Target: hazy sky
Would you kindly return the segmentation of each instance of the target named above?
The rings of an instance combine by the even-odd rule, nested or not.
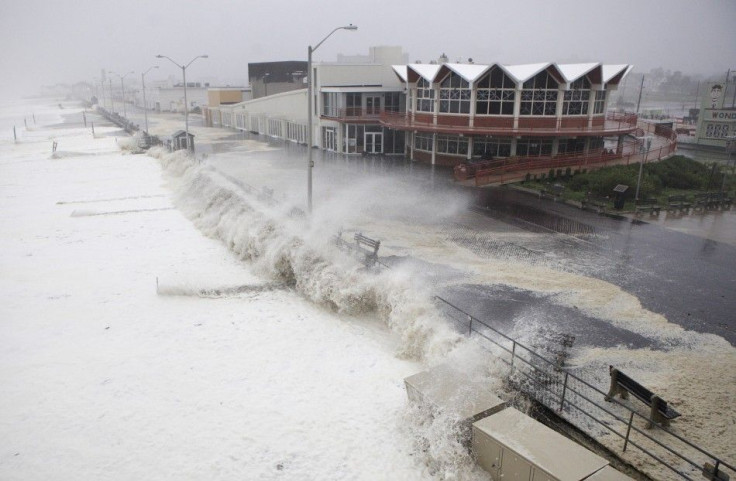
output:
[[[640,71],[659,66],[688,73],[715,74],[736,67],[736,0],[526,0],[522,1],[468,0],[441,1],[389,0],[356,1],[352,0],[256,0],[0,0],[0,36],[3,48],[0,59],[3,87],[1,94],[34,93],[39,85],[95,79],[102,69],[138,73],[157,63],[162,67],[146,78],[166,78],[169,74],[181,75],[172,64],[153,58],[160,52],[182,63],[199,54],[209,54],[209,60],[199,60],[188,71],[188,78],[193,81],[200,77],[217,78],[222,84],[247,79],[247,62],[306,59],[308,45],[318,43],[333,27],[353,23],[359,26],[358,32],[339,31],[315,53],[315,59],[334,60],[337,53],[364,54],[373,45],[401,45],[412,60],[428,61],[445,52],[452,61],[471,57],[477,62],[530,63],[543,61],[628,63]]]

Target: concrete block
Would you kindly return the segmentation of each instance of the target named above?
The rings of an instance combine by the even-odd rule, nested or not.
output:
[[[513,408],[508,408],[475,422],[472,431],[472,447],[480,466],[490,473],[495,480],[506,479],[532,480],[537,481],[544,480],[577,481],[585,479],[609,464],[606,460],[537,421]]]
[[[405,383],[409,400],[416,403],[428,404],[435,409],[455,415],[461,420],[471,423],[505,408],[508,404],[492,393],[483,382],[471,380],[467,375],[448,366],[442,365],[429,370],[422,372],[406,378]]]

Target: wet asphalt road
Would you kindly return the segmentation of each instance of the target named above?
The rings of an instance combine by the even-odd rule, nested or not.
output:
[[[505,188],[485,190],[479,194],[478,203],[488,207],[487,215],[534,229],[547,229],[560,232],[579,248],[579,258],[599,257],[605,260],[600,265],[606,267],[587,274],[612,283],[637,296],[645,308],[664,315],[668,320],[691,330],[722,336],[732,344],[736,344],[736,300],[736,246],[700,236],[678,231],[650,222],[617,216],[613,217],[603,216],[547,200],[542,200]],[[730,226],[736,212],[729,211],[720,213],[728,221]],[[690,216],[704,215],[695,213]]]

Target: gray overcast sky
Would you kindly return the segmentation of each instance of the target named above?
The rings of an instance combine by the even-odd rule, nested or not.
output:
[[[4,86],[0,95],[34,94],[39,85],[94,79],[102,69],[138,72],[158,63],[162,67],[148,78],[164,78],[171,74],[179,75],[174,66],[154,58],[159,52],[184,63],[197,54],[210,54],[209,60],[199,60],[188,72],[188,78],[215,77],[224,84],[247,78],[247,62],[306,59],[307,45],[316,43],[334,27],[351,23],[360,26],[358,32],[338,32],[319,49],[314,59],[334,60],[337,53],[365,54],[370,45],[401,45],[413,61],[434,59],[444,52],[452,60],[472,58],[477,62],[530,63],[539,61],[629,63],[642,72],[658,66],[687,73],[715,74],[736,67],[736,0],[526,0],[522,1],[468,0],[443,1],[387,0],[237,1],[215,0],[1,0],[0,33],[3,47],[0,63]]]

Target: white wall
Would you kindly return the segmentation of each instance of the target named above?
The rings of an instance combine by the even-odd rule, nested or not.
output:
[[[221,106],[221,110],[230,109],[236,113],[243,110],[246,110],[251,113],[262,113],[272,118],[283,118],[300,122],[306,122],[307,116],[307,100],[306,89],[287,92],[266,97],[242,102],[231,106]]]
[[[184,91],[183,87],[172,87],[170,88],[160,88],[152,92],[153,94],[149,101],[149,91],[146,92],[148,103],[155,106],[156,102],[160,103],[161,111],[166,111],[183,112],[184,108]],[[207,105],[208,101],[207,92],[207,88],[187,87],[187,99],[190,105],[190,109]]]

